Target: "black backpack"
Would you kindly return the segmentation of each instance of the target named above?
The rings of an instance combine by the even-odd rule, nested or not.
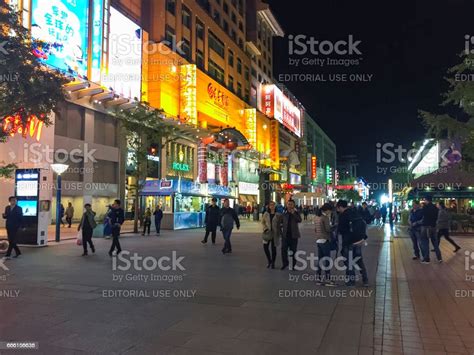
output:
[[[363,218],[359,217],[354,217],[349,221],[351,236],[351,244],[353,244],[361,241],[367,239],[366,231],[367,225]]]

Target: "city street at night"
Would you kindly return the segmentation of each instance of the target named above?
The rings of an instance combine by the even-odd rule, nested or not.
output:
[[[2,284],[2,298],[0,304],[2,319],[0,330],[3,338],[38,342],[38,352],[44,354],[108,353],[125,354],[368,354],[376,353],[439,354],[451,353],[466,354],[474,352],[474,314],[469,298],[474,290],[471,282],[465,280],[464,253],[453,254],[451,248],[442,242],[445,263],[425,265],[411,259],[411,243],[402,228],[396,227],[392,235],[388,226],[370,226],[368,244],[363,251],[369,274],[369,288],[325,287],[300,279],[315,273],[311,271],[285,271],[267,269],[256,222],[243,221],[242,229],[233,235],[233,255],[221,255],[222,237],[218,237],[217,244],[201,245],[203,230],[166,232],[160,237],[126,236],[122,238],[123,249],[144,256],[164,257],[174,251],[185,259],[181,263],[185,270],[173,274],[183,276],[182,281],[113,281],[113,275],[167,275],[167,272],[113,272],[111,259],[106,253],[110,240],[95,241],[97,252],[85,258],[80,256],[82,249],[69,241],[43,249],[25,249],[23,258],[7,261],[8,277]],[[302,227],[303,235],[299,249],[314,253],[314,241],[311,236],[314,225],[307,223]],[[474,247],[473,242],[465,238],[455,238],[465,249]],[[136,294],[125,293],[121,296],[110,296],[108,291],[135,290]],[[153,290],[171,290],[171,296],[153,294]],[[291,275],[300,276],[298,282],[290,281]]]

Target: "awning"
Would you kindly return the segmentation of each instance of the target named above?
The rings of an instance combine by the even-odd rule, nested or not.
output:
[[[248,203],[246,202],[253,203],[257,203],[257,196],[251,195],[240,194],[239,197],[239,201],[242,203]]]
[[[238,147],[250,147],[249,143],[246,137],[238,130],[234,128],[226,128],[215,134],[215,142],[216,142],[223,145],[229,145],[229,143],[233,143],[234,144]]]

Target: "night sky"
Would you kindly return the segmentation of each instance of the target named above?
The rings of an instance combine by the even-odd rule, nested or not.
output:
[[[294,81],[284,83],[299,99],[315,120],[336,143],[338,156],[345,154],[357,154],[360,160],[359,175],[366,177],[368,181],[386,181],[386,177],[376,173],[376,144],[388,142],[410,147],[413,141],[422,139],[425,131],[418,116],[418,110],[439,111],[440,96],[448,87],[444,78],[447,69],[459,61],[458,55],[464,48],[466,34],[474,34],[474,2],[465,0],[424,0],[380,1],[368,0],[361,2],[350,0],[326,1],[272,0],[268,2],[285,32],[285,38],[277,38],[274,42],[274,76],[278,80],[280,74],[288,73],[313,74],[324,74],[327,81],[308,82]],[[345,39],[352,33],[354,40],[362,41],[359,47],[361,55],[341,57],[361,59],[359,66],[341,67],[289,66],[288,36],[292,34],[313,36],[317,39],[334,41]],[[336,73],[359,74],[373,74],[372,82],[332,82],[328,80],[330,74]],[[298,57],[318,58],[309,53]],[[337,55],[329,55],[330,58],[337,58]]]

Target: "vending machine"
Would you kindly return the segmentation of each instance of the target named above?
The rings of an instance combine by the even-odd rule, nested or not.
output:
[[[41,246],[46,246],[48,241],[48,227],[51,222],[51,208],[52,184],[51,182],[52,176],[51,172],[45,169],[17,169],[15,172],[15,194],[18,206],[22,208],[23,214],[23,221],[22,226],[17,234],[18,244],[23,244]]]

